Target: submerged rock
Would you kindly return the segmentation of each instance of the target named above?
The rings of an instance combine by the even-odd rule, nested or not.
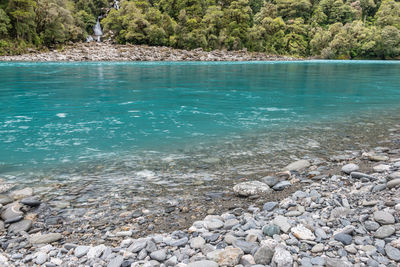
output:
[[[299,160],[297,161],[292,163],[288,165],[284,168],[284,170],[289,171],[299,171],[308,167],[311,165],[309,161],[305,160]]]

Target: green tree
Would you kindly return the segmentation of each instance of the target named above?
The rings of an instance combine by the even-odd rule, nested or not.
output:
[[[8,6],[6,10],[11,20],[13,27],[13,32],[14,36],[18,39],[22,39],[26,41],[30,42],[36,39],[36,28],[35,21],[36,13],[35,15],[36,2],[32,0],[9,0]]]
[[[393,26],[397,28],[398,29],[400,29],[400,3],[396,2],[392,0],[383,0],[378,11],[375,16],[376,20],[376,24],[381,27],[389,26]]]
[[[0,8],[0,37],[4,38],[4,37],[8,36],[8,32],[11,27],[10,23],[10,19],[9,18],[3,9]]]

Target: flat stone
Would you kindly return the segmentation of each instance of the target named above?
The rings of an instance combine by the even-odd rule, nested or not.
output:
[[[288,222],[286,217],[279,215],[273,219],[273,224],[277,225],[280,229],[282,231],[285,233],[286,233],[290,230],[291,226]]]
[[[257,264],[268,265],[270,264],[275,251],[272,248],[268,246],[261,246],[256,252],[254,255],[254,259]]]
[[[4,206],[5,205],[9,204],[9,203],[13,202],[13,198],[12,200],[9,196],[5,195],[0,195],[0,204]]]
[[[201,237],[199,236],[197,237],[196,237],[190,240],[190,246],[194,249],[199,249],[205,244],[205,240]]]
[[[359,170],[359,166],[355,164],[351,163],[349,164],[347,164],[343,166],[341,170],[343,170],[341,171],[347,174],[351,174],[349,173],[355,172]]]
[[[123,256],[119,255],[114,258],[108,263],[107,267],[120,267],[122,264],[124,260]]]
[[[33,207],[36,207],[40,205],[41,203],[41,201],[36,198],[32,197],[28,198],[25,198],[21,200],[20,199],[20,203]]]
[[[266,211],[271,211],[275,209],[277,207],[278,203],[276,202],[268,202],[264,204],[263,209]]]
[[[373,231],[377,230],[380,226],[377,222],[371,221],[365,221],[364,224],[365,229],[367,229],[369,231]]]
[[[383,211],[375,211],[373,215],[375,221],[381,224],[394,224],[395,220],[394,216],[391,214],[387,212]]]
[[[32,221],[30,220],[21,220],[21,221],[11,224],[8,228],[8,232],[11,233],[18,233],[22,231],[26,232],[30,229],[32,225]]]
[[[318,253],[323,251],[324,249],[324,245],[320,243],[315,245],[314,245],[311,250],[313,253]]]
[[[16,190],[14,191],[9,194],[11,198],[16,199],[20,199],[32,196],[34,192],[32,188],[28,187],[20,190]]]
[[[63,237],[61,234],[57,233],[48,233],[50,234],[34,235],[30,236],[30,242],[33,244],[40,244],[51,243],[59,240],[63,238]]]
[[[272,191],[270,187],[266,184],[258,181],[249,181],[251,182],[246,182],[240,183],[238,184],[233,187],[233,191],[237,194],[241,196],[265,195],[269,195]]]
[[[301,224],[295,227],[291,228],[291,231],[295,237],[301,240],[315,240],[315,236],[309,229],[305,227]]]
[[[172,246],[176,247],[185,246],[187,244],[188,240],[188,238],[187,237],[183,237],[183,238],[176,240],[171,241],[170,244]]]
[[[305,160],[299,160],[292,163],[291,163],[284,168],[285,171],[299,171],[303,169],[307,168],[311,165],[309,161]]]
[[[136,239],[138,240],[134,240],[132,244],[129,246],[127,250],[131,252],[136,253],[140,251],[145,248],[147,244],[147,240],[145,239]]]
[[[247,255],[243,255],[240,260],[240,264],[244,266],[252,266],[256,264],[254,260],[254,257],[252,255],[246,254]]]
[[[367,157],[370,161],[385,161],[389,160],[389,157],[385,155],[373,154],[368,154]]]
[[[326,267],[351,267],[353,266],[350,262],[340,259],[333,258],[327,257],[326,260]]]
[[[258,247],[257,243],[244,241],[245,240],[236,239],[238,240],[233,241],[233,243],[232,245],[237,248],[240,248],[243,252],[247,254],[251,254],[255,248],[256,249]]]
[[[221,220],[217,219],[212,219],[208,221],[205,221],[204,224],[205,228],[207,228],[207,229],[212,231],[213,230],[219,229],[223,227],[224,225],[224,224]]]
[[[390,169],[390,165],[383,164],[379,164],[379,165],[373,167],[373,170],[376,172],[380,172],[378,173],[389,171]]]
[[[284,190],[284,189],[289,187],[293,185],[288,181],[281,181],[279,182],[275,185],[272,187],[275,191],[280,191]]]
[[[17,218],[22,218],[20,217],[24,214],[22,213],[24,212],[20,211],[20,206],[19,204],[15,204],[11,206],[10,206],[4,210],[1,214],[1,218],[5,221],[11,221]]]
[[[377,229],[375,233],[374,234],[375,237],[378,238],[382,239],[390,236],[394,234],[396,230],[395,229],[393,226],[389,225],[384,225]]]
[[[352,242],[352,236],[348,234],[343,233],[339,233],[335,235],[334,234],[334,239],[344,244],[345,245],[350,245]]]
[[[392,245],[388,244],[385,247],[385,251],[388,257],[393,260],[397,262],[399,262],[400,260],[400,250],[391,246]]]
[[[321,257],[315,257],[311,259],[311,263],[314,265],[323,266],[327,263],[326,262],[325,258]]]
[[[377,185],[373,187],[372,191],[373,193],[382,191],[386,189],[387,185],[385,184],[377,184]]]
[[[167,257],[166,251],[164,250],[158,250],[156,251],[155,251],[151,253],[150,254],[150,258],[151,258],[160,262],[163,262]]]
[[[395,171],[397,172],[394,172],[388,175],[388,179],[386,180],[390,180],[388,181],[396,179],[400,179],[400,171]]]
[[[201,260],[203,261],[198,261],[189,263],[187,266],[188,267],[217,267],[219,266],[218,263],[214,262],[215,261],[205,260]]]
[[[350,173],[350,176],[355,179],[368,178],[366,179],[372,180],[376,180],[376,178],[367,174],[359,172],[356,172],[354,171]]]
[[[326,239],[328,238],[326,233],[323,229],[319,228],[316,228],[315,230],[315,234],[318,238],[322,239]]]
[[[394,188],[400,185],[400,179],[396,179],[389,181],[387,184],[387,186],[389,189]]]

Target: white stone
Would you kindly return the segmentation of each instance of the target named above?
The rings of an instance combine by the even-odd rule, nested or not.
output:
[[[266,195],[272,192],[272,190],[267,184],[257,181],[250,181],[248,182],[239,183],[233,187],[233,191],[237,194],[242,196],[261,195]]]
[[[297,226],[292,228],[291,231],[295,237],[301,240],[315,240],[315,236],[308,228],[304,227],[305,226],[301,224]]]

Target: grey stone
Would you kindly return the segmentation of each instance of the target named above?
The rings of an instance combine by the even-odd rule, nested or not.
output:
[[[201,260],[203,261],[198,261],[189,263],[187,266],[188,267],[217,267],[219,266],[218,263],[214,262],[215,261],[205,260]]]
[[[254,259],[257,264],[261,264],[266,265],[270,264],[271,261],[275,251],[271,248],[268,246],[261,246],[256,252],[254,255]]]
[[[25,198],[20,201],[20,203],[33,207],[36,207],[40,205],[41,203],[41,201],[36,198],[32,197],[28,198]]]
[[[350,262],[346,261],[347,260],[333,258],[327,257],[326,260],[326,267],[349,267],[353,266]]]
[[[160,262],[163,262],[166,258],[167,257],[166,252],[165,250],[159,250],[155,251],[151,253],[150,252],[150,256],[151,258]]]
[[[386,184],[377,184],[377,185],[373,187],[372,191],[373,193],[382,191],[386,189]]]
[[[291,226],[288,222],[286,217],[279,215],[273,219],[273,224],[277,225],[280,229],[282,231],[285,233],[286,233],[290,230]]]
[[[277,191],[281,191],[288,187],[292,186],[292,184],[288,181],[282,181],[278,182],[275,186],[274,184],[273,189]]]
[[[266,177],[265,177],[262,179],[263,183],[267,184],[269,187],[273,187],[275,185],[280,181],[277,177],[272,176],[268,176]]]
[[[79,258],[85,255],[86,255],[90,248],[90,246],[77,246],[74,251],[74,255]]]
[[[226,220],[224,224],[223,229],[227,230],[232,229],[232,227],[236,226],[236,225],[240,224],[239,220],[232,218],[234,219],[230,219]]]
[[[322,239],[326,239],[328,238],[325,231],[323,229],[319,228],[315,228],[315,234],[318,238]]]
[[[349,173],[355,172],[359,170],[359,166],[355,164],[351,163],[349,164],[347,164],[343,166],[341,170],[343,170],[341,171],[347,174],[351,174]]]
[[[391,173],[388,177],[389,182],[391,180],[400,179],[400,171],[398,171]]]
[[[254,250],[258,247],[256,243],[252,242],[248,242],[243,240],[238,239],[234,241],[233,242],[233,246],[239,248],[246,254],[251,254],[253,250]]]
[[[221,220],[217,219],[212,219],[208,221],[206,221],[204,222],[204,226],[209,230],[214,230],[222,228],[224,225],[224,224]]]
[[[263,209],[266,211],[271,211],[277,207],[278,203],[276,202],[268,202],[264,204]]]
[[[399,262],[400,260],[400,250],[391,246],[392,245],[388,244],[385,247],[385,251],[388,257],[393,260],[397,262]]]
[[[381,224],[394,224],[395,220],[392,214],[389,213],[384,211],[375,211],[373,215],[375,221]]]
[[[127,250],[131,252],[136,253],[140,251],[145,248],[147,244],[147,240],[145,239],[136,239],[138,240],[134,240],[132,244],[129,246]]]
[[[319,257],[315,257],[311,259],[311,263],[314,265],[324,266],[326,263],[326,262],[325,258],[318,256]]]
[[[233,191],[237,194],[241,196],[263,195],[269,195],[272,191],[270,187],[266,184],[258,181],[248,181],[250,182],[246,182],[240,183],[238,184],[233,187]]]
[[[364,224],[365,229],[367,229],[369,231],[373,231],[377,230],[380,226],[377,222],[371,221],[365,221]]]
[[[383,164],[379,164],[379,165],[373,167],[373,169],[375,172],[379,172],[380,173],[385,172],[390,170],[390,165]]]
[[[196,237],[190,240],[190,246],[194,249],[199,249],[205,244],[205,240],[201,237],[199,236],[197,237]]]
[[[376,180],[376,178],[367,174],[359,172],[356,172],[354,171],[350,173],[350,176],[355,179],[368,178],[366,179],[372,180]]]
[[[301,267],[312,267],[311,259],[309,258],[302,258],[300,262],[301,263]]]
[[[110,261],[107,266],[108,267],[120,267],[122,264],[124,260],[123,256],[119,255],[118,255]]]
[[[393,226],[389,225],[384,225],[380,227],[376,231],[374,235],[377,238],[384,238],[388,237],[392,235],[396,232],[396,230]]]
[[[188,238],[187,237],[183,237],[183,238],[176,240],[171,241],[170,244],[172,246],[173,246],[177,247],[186,245],[188,241]]]
[[[274,235],[276,235],[280,233],[280,229],[277,225],[273,224],[269,224],[269,225],[264,226],[262,230],[263,230],[264,235],[266,235],[272,237]]]
[[[389,181],[387,184],[387,186],[389,189],[394,188],[400,185],[400,179],[396,179]]]
[[[32,235],[30,238],[30,242],[33,244],[40,244],[51,243],[59,240],[63,238],[63,237],[61,234],[57,233],[50,233],[48,234],[36,235]]]
[[[48,255],[46,253],[42,252],[38,252],[35,259],[36,264],[39,264],[40,265],[46,262],[48,258]]]
[[[8,231],[10,233],[18,233],[22,231],[28,232],[27,231],[31,228],[32,224],[32,221],[30,220],[21,220],[21,221],[14,223],[9,226]]]
[[[10,203],[13,202],[13,198],[12,200],[9,196],[5,195],[0,195],[0,204],[4,206],[5,205]]]
[[[90,259],[99,258],[105,249],[106,249],[105,245],[102,244],[94,247],[90,247],[89,252],[88,250],[87,257]]]
[[[285,171],[299,171],[303,169],[307,168],[311,165],[309,161],[305,160],[299,160],[292,163],[291,163],[284,168]]]
[[[352,242],[352,236],[348,234],[343,233],[339,233],[335,235],[334,234],[334,239],[338,241],[339,241],[345,245],[350,245]]]
[[[274,257],[273,255],[272,262],[274,264],[278,267],[292,267],[293,265],[293,258],[289,252],[280,246],[277,246],[275,250]]]
[[[150,253],[155,251],[157,250],[157,246],[155,242],[152,241],[154,240],[147,240],[146,247],[146,251]]]
[[[5,221],[11,221],[17,219],[15,218],[19,218],[23,219],[20,217],[24,214],[22,213],[24,212],[20,211],[20,205],[16,204],[14,204],[5,209],[1,214],[1,218]]]

